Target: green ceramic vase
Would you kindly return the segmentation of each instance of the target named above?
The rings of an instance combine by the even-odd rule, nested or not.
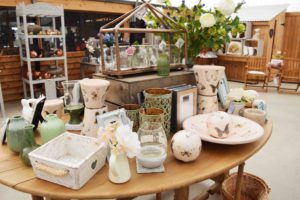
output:
[[[170,70],[170,65],[169,56],[167,54],[163,53],[164,54],[160,54],[157,60],[157,65],[158,75],[161,76],[169,76]]]
[[[28,124],[24,119],[24,118],[20,116],[16,116],[12,118],[11,118],[8,126],[6,131],[7,135],[7,139],[8,147],[13,151],[16,153],[22,152],[21,151],[22,149],[28,146],[30,146],[29,142],[27,139],[26,134],[24,130],[24,127]]]
[[[28,146],[27,146],[21,150],[20,155],[20,157],[23,163],[27,166],[31,166],[30,160],[29,157],[29,153],[38,147],[35,141],[34,130],[33,130],[35,126],[31,124],[24,127],[25,137],[27,141]]]
[[[65,132],[65,125],[63,121],[64,120],[59,119],[56,114],[50,114],[48,115],[47,115],[46,119],[41,125],[40,131],[42,142],[45,143],[51,140],[61,134]]]

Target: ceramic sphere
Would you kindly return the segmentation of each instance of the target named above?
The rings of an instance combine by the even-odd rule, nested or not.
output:
[[[216,138],[226,138],[229,134],[229,128],[231,121],[231,116],[228,114],[224,112],[220,111],[212,113],[211,114],[207,120],[207,127],[210,135]]]
[[[199,135],[195,133],[185,130],[184,130],[177,132],[173,137],[171,143],[171,149],[173,154],[175,158],[184,162],[188,162],[196,160],[200,154],[202,146],[201,139]]]

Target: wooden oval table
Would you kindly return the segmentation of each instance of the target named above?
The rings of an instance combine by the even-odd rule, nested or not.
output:
[[[161,199],[160,192],[171,190],[175,190],[175,199],[180,200],[187,200],[189,195],[188,188],[192,184],[209,179],[215,180],[215,184],[208,191],[196,197],[196,199],[206,199],[211,193],[216,192],[220,189],[220,184],[230,169],[239,166],[236,199],[239,199],[239,192],[242,184],[240,180],[243,172],[244,162],[262,148],[272,134],[272,123],[270,120],[264,127],[265,132],[262,138],[250,144],[238,145],[222,145],[203,142],[202,152],[199,157],[195,162],[185,163],[178,161],[173,157],[169,150],[167,159],[165,163],[165,173],[141,174],[137,174],[136,169],[135,160],[130,160],[130,166],[132,175],[130,180],[126,183],[122,184],[113,184],[108,179],[108,168],[107,163],[81,190],[73,190],[36,178],[31,168],[24,166],[18,156],[9,150],[6,145],[0,146],[0,183],[8,186],[14,189],[27,193],[32,194],[32,199],[36,200],[40,200],[46,197],[49,199],[95,199],[118,198],[130,199],[137,196],[155,193],[157,194],[157,199]]]

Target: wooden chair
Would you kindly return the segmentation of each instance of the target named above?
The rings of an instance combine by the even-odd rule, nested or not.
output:
[[[268,76],[266,62],[266,58],[264,57],[250,57],[245,68],[245,83],[244,87],[246,90],[250,82],[251,83],[251,87],[262,87],[264,90],[266,87],[266,92],[268,89],[268,81],[267,83]],[[263,82],[263,84],[262,86],[256,85],[252,85],[255,83],[260,83],[258,82]]]
[[[284,60],[284,66],[283,66],[280,74],[278,91],[280,92],[283,90],[295,90],[291,92],[296,94],[300,86],[300,59],[291,58],[287,58],[285,59]],[[282,83],[287,83],[296,84],[296,88],[295,89],[291,88],[284,88],[282,87]]]

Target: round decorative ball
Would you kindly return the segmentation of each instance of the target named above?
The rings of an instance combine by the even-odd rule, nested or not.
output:
[[[184,162],[188,162],[196,160],[200,154],[202,146],[201,139],[199,135],[195,133],[185,130],[181,130],[174,135],[171,141],[171,149],[173,154],[175,158]]]

